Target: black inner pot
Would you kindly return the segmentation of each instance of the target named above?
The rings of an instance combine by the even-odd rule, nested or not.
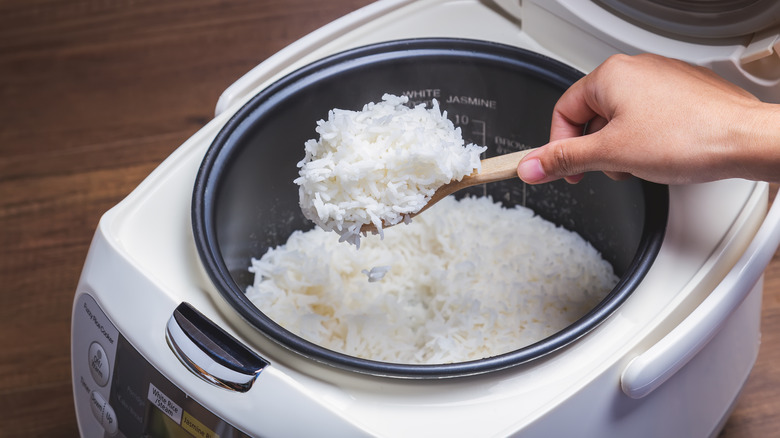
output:
[[[472,188],[469,194],[488,195],[510,207],[522,203],[542,217],[579,233],[608,259],[622,280],[596,308],[567,328],[532,345],[502,355],[475,361],[436,365],[404,365],[367,360],[333,352],[290,333],[269,319],[245,297],[246,287],[252,284],[253,275],[247,270],[251,257],[261,257],[267,249],[285,243],[292,231],[310,229],[314,225],[304,218],[298,205],[297,162],[304,157],[303,142],[316,137],[315,126],[332,108],[359,109],[367,102],[381,100],[383,93],[406,94],[416,103],[436,98],[451,120],[461,127],[465,140],[488,146],[487,157],[547,143],[552,110],[559,96],[583,74],[570,67],[535,53],[495,43],[457,39],[419,39],[388,42],[343,52],[297,70],[254,96],[222,129],[207,152],[197,176],[193,198],[193,225],[195,240],[203,264],[220,293],[246,321],[278,343],[308,358],[349,370],[378,375],[413,378],[437,378],[476,374],[510,367],[550,353],[579,338],[602,322],[631,294],[651,266],[663,239],[668,214],[668,188],[638,180],[615,182],[595,172],[576,185],[559,182],[528,187],[518,179]]]

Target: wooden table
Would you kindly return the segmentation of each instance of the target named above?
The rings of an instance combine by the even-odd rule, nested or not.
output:
[[[73,437],[78,435],[71,394],[69,340],[70,318],[73,295],[89,244],[101,214],[123,198],[168,155],[212,117],[217,97],[226,86],[264,59],[309,32],[365,4],[368,0],[309,1],[193,0],[71,0],[67,1],[7,0],[0,4],[0,344],[3,352],[0,358],[0,436],[38,437]],[[767,271],[763,322],[764,343],[757,366],[722,437],[775,437],[780,424],[780,372],[778,350],[780,343],[780,262],[776,259]]]

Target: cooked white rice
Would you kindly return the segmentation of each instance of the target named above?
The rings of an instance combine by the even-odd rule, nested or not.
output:
[[[247,289],[247,296],[260,310],[288,330],[318,345],[353,356],[394,363],[419,364],[451,363],[484,358],[515,350],[555,333],[573,322],[595,306],[617,282],[611,267],[590,244],[577,235],[540,218],[524,207],[506,209],[487,198],[468,198],[458,201],[450,196],[416,218],[412,225],[387,229],[383,242],[376,236],[365,236],[362,249],[341,243],[321,229],[293,233],[285,245],[271,249],[258,260],[253,260],[250,270],[255,273],[255,283]]]
[[[294,180],[299,186],[300,205],[305,216],[327,231],[335,231],[343,240],[359,246],[361,226],[373,223],[381,237],[384,225],[392,225],[409,221],[409,215],[418,212],[425,205],[437,188],[453,180],[458,180],[480,169],[479,156],[486,148],[464,143],[461,133],[440,109],[435,99],[428,110],[424,104],[411,108],[407,106],[408,97],[385,94],[380,102],[366,104],[361,111],[334,109],[329,112],[327,120],[318,120],[316,131],[320,137],[305,142],[305,158],[298,163],[300,177]]]

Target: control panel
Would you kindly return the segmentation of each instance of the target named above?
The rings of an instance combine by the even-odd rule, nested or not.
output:
[[[113,324],[90,294],[81,294],[77,299],[73,314],[72,359],[74,395],[80,430],[83,437],[201,437],[208,438],[249,436],[230,425],[190,397],[164,376],[138,352]]]

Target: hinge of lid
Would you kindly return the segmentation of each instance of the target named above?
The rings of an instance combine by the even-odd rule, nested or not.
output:
[[[766,58],[773,55],[780,56],[780,28],[776,27],[755,34],[753,38],[741,55],[740,60],[743,65]]]

